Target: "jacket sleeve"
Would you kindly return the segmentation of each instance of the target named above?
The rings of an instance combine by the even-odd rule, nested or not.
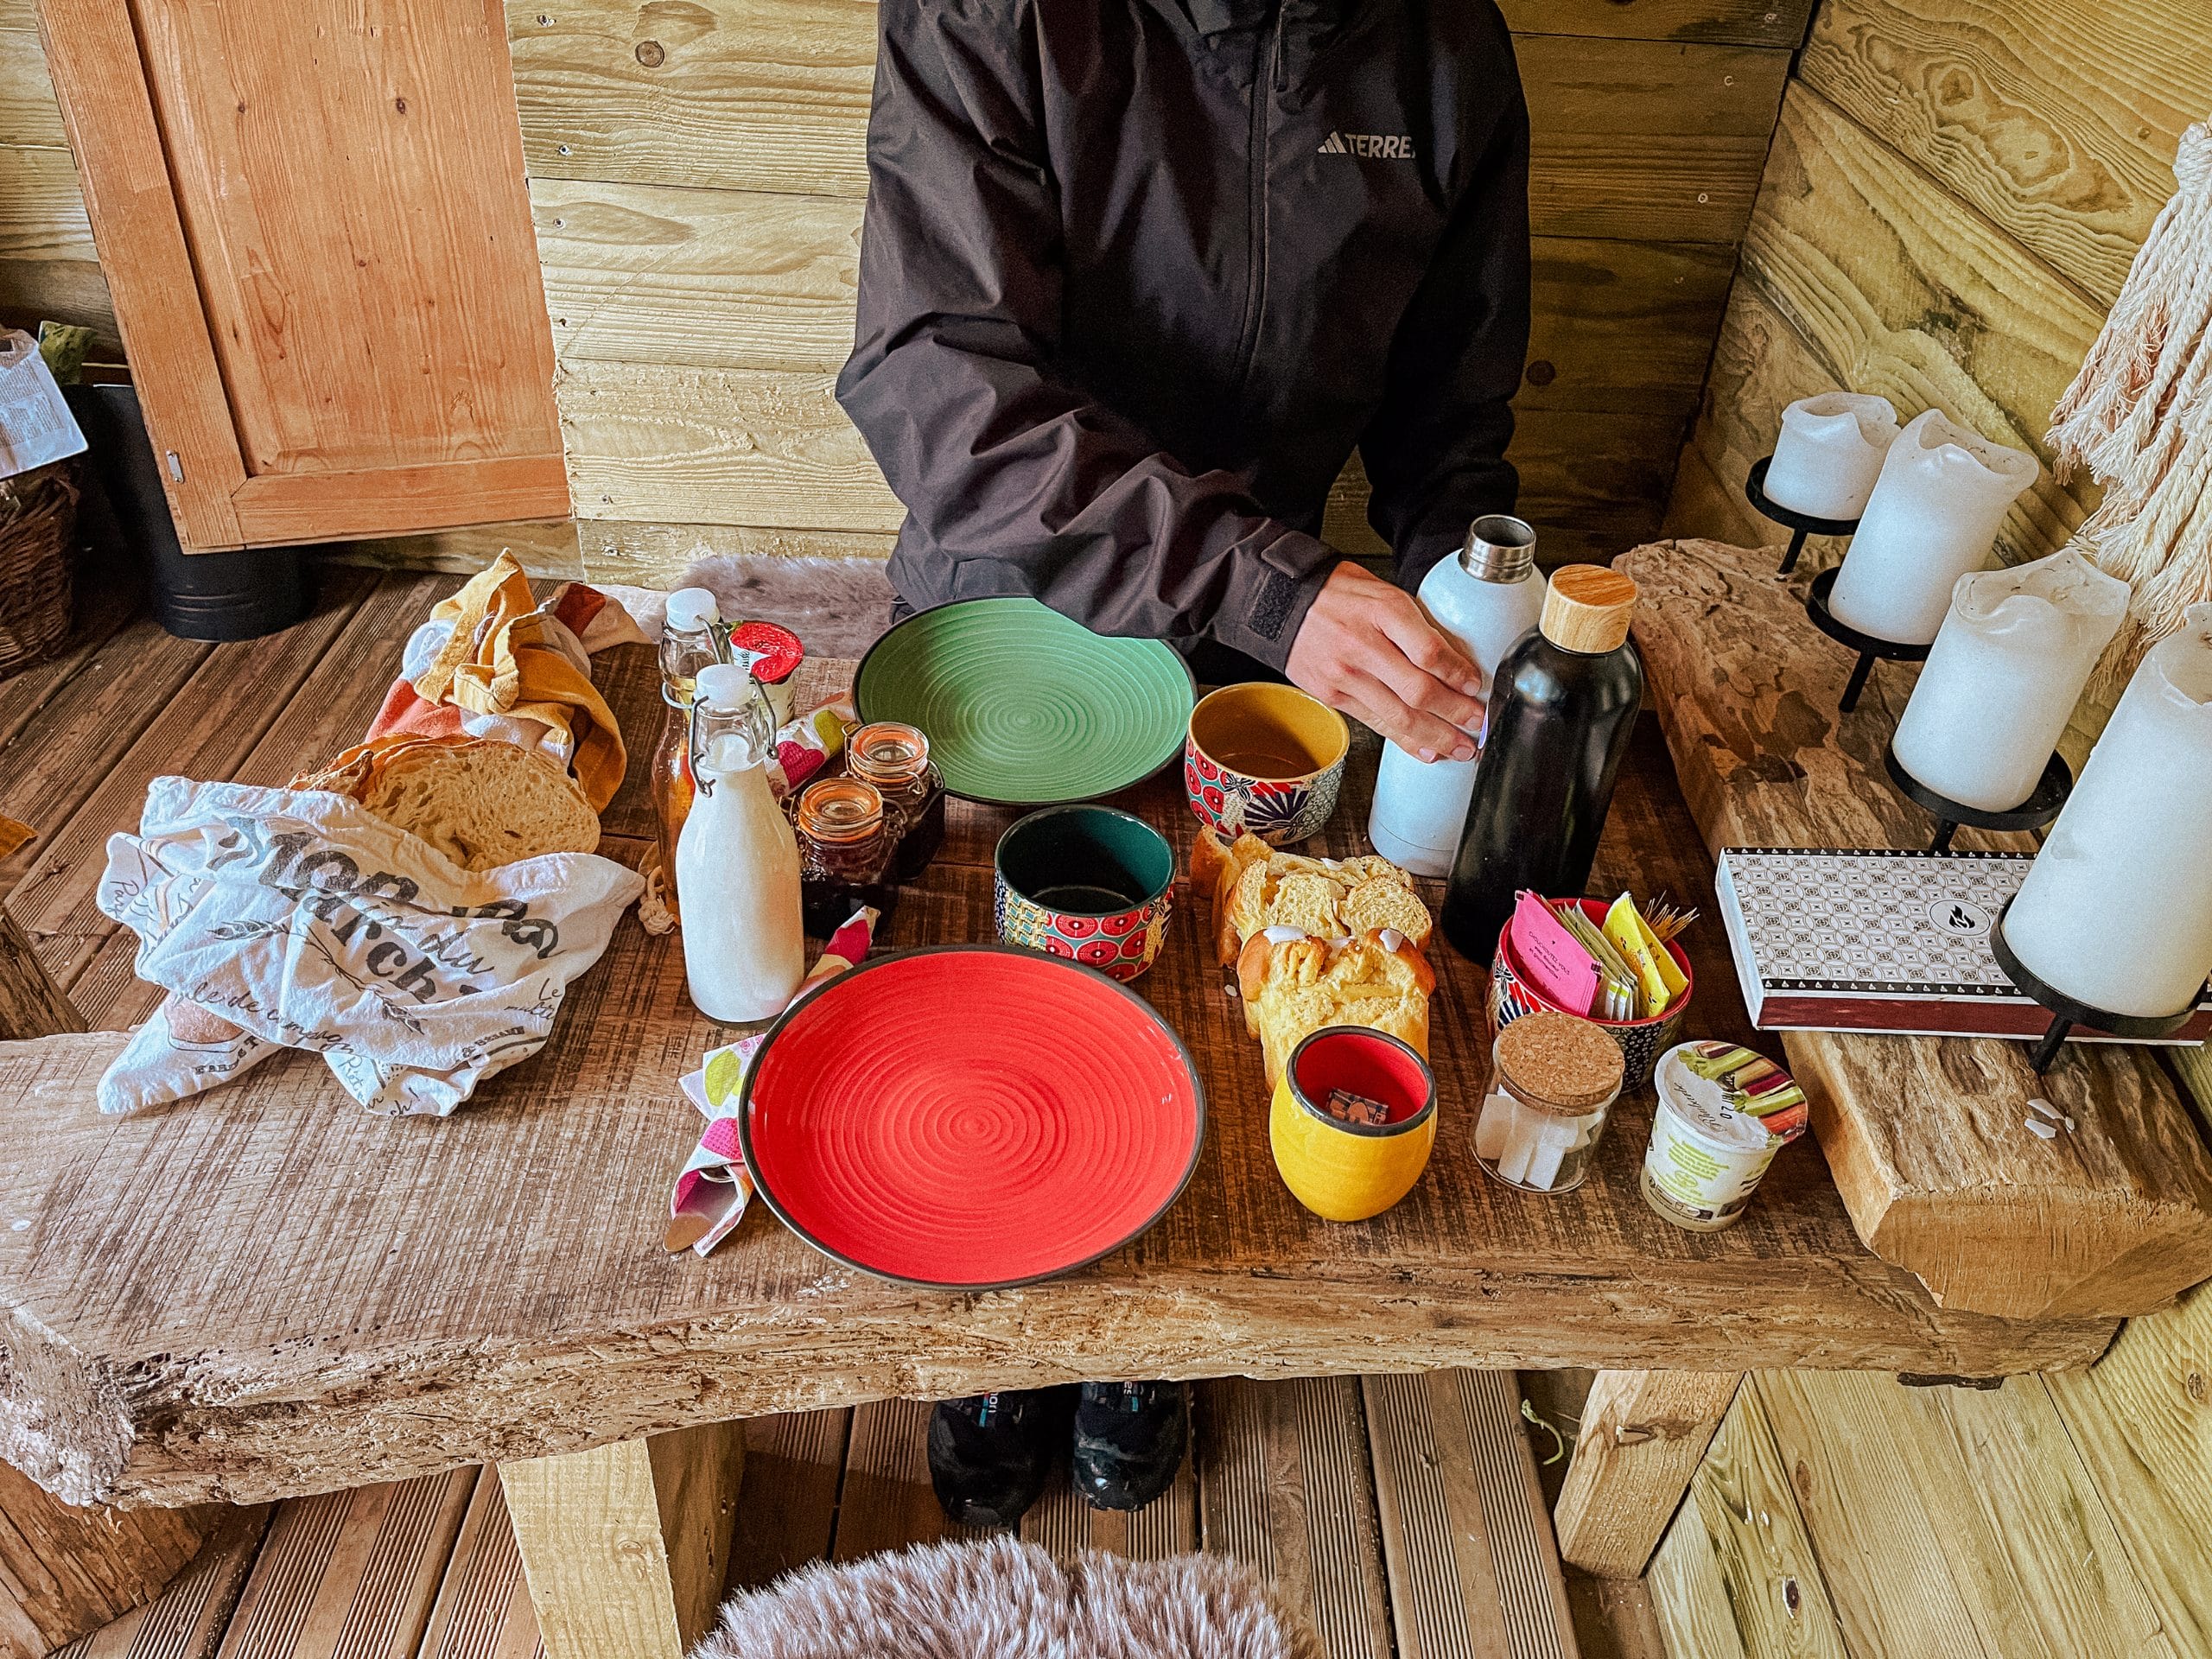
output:
[[[870,193],[862,232],[855,346],[836,392],[897,495],[938,556],[953,562],[944,588],[957,594],[1025,592],[1100,632],[1174,639],[1210,638],[1281,668],[1308,606],[1339,557],[1324,543],[1269,517],[1234,475],[1191,473],[1139,429],[1053,376],[1064,298],[1058,194],[1042,128],[1027,8],[939,0],[885,0],[869,138]]]
[[[1526,105],[1508,42],[1503,46],[1510,92],[1431,265],[1401,321],[1392,343],[1385,397],[1359,445],[1370,486],[1370,522],[1396,554],[1398,582],[1411,589],[1439,559],[1459,546],[1472,519],[1514,509],[1519,479],[1504,455],[1515,429],[1511,404],[1523,372],[1529,341],[1531,270],[1528,199],[1529,124]]]

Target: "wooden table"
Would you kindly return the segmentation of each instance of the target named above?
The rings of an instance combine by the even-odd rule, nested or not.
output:
[[[737,1476],[732,1421],[763,1412],[1096,1378],[1587,1366],[1605,1370],[1561,1519],[1571,1558],[1636,1571],[1745,1368],[1809,1367],[1991,1376],[2088,1363],[2116,1328],[2096,1316],[2024,1323],[1948,1310],[1859,1243],[1821,1156],[1808,1144],[1783,1155],[1745,1224],[1718,1236],[1680,1231],[1644,1206],[1636,1180],[1651,1111],[1648,1090],[1623,1100],[1588,1185],[1550,1198],[1510,1192],[1478,1171],[1471,1122],[1489,1071],[1483,972],[1438,940],[1433,1050],[1445,1108],[1430,1171],[1408,1200],[1373,1223],[1342,1227],[1312,1217],[1283,1189],[1268,1157],[1260,1058],[1185,903],[1142,990],[1185,1037],[1204,1076],[1211,1132],[1183,1199],[1145,1238],[1085,1271],[1029,1289],[977,1294],[928,1294],[871,1280],[817,1255],[759,1208],[710,1260],[662,1249],[666,1185],[699,1127],[675,1083],[721,1035],[685,1000],[679,944],[623,922],[604,960],[573,988],[550,1046],[446,1121],[368,1116],[308,1056],[275,1059],[230,1089],[167,1111],[103,1119],[92,1091],[124,1039],[106,1032],[0,1046],[0,1095],[13,1109],[0,1147],[0,1454],[69,1502],[168,1505],[303,1494],[487,1459],[502,1465],[549,1650],[556,1657],[676,1653],[709,1608]],[[1696,1033],[1751,1039],[1711,901],[1709,863],[1655,731],[1645,729],[1616,802],[1594,884],[1707,906],[1686,942],[1697,976]],[[956,804],[944,854],[899,905],[885,946],[991,937],[990,848],[1013,814]],[[607,816],[610,852],[636,857],[653,828],[641,780],[659,713],[649,653],[632,648],[601,663],[634,750],[630,783]],[[1375,755],[1370,740],[1354,755],[1341,809],[1317,851],[1359,847]],[[1186,849],[1194,827],[1172,772],[1123,799]]]

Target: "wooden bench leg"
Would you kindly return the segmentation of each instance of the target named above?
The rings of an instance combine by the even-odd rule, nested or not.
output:
[[[12,917],[0,909],[0,1040],[25,1040],[56,1034],[86,1031],[86,1021],[66,994],[55,983],[41,962],[29,938]],[[5,842],[4,830],[0,830],[0,842]]]
[[[733,1421],[499,1466],[505,1499],[548,1659],[679,1659],[710,1625],[723,1592],[744,1451],[743,1423]]]
[[[35,1659],[115,1620],[158,1594],[187,1565],[231,1512],[223,1505],[123,1510],[64,1504],[11,1466],[0,1462],[0,1659]]]
[[[1669,1371],[1605,1371],[1598,1374],[1584,1410],[1575,1451],[1554,1515],[1560,1549],[1566,1561],[1603,1578],[1635,1578],[1642,1574],[1737,1391],[1742,1374]]]

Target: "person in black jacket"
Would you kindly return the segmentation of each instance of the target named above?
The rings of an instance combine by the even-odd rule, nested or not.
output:
[[[1480,515],[1512,510],[1517,478],[1504,457],[1529,332],[1528,119],[1509,33],[1491,0],[882,0],[855,349],[838,381],[838,397],[907,511],[890,570],[906,606],[1026,593],[1099,632],[1169,639],[1213,680],[1278,672],[1422,758],[1471,759],[1482,715],[1475,667],[1429,623],[1410,592]],[[1011,1522],[1042,1484],[1034,1446],[1058,1433],[1052,1402],[1006,1394],[942,1406],[931,1427],[932,1469],[955,1518]],[[1077,1412],[1077,1478],[1094,1500],[1132,1507],[1172,1480],[1185,1433],[1179,1388],[1089,1384]],[[1395,583],[1372,575],[1318,537],[1326,493],[1357,447],[1371,485],[1370,521],[1395,551]]]

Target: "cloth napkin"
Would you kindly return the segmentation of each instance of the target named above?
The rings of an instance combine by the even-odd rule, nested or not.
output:
[[[754,1189],[743,1163],[737,1122],[745,1080],[766,1036],[764,1031],[707,1052],[701,1069],[679,1079],[683,1092],[709,1123],[676,1179],[671,1197],[669,1238],[671,1251],[688,1248],[704,1258],[738,1225]],[[791,1007],[866,957],[880,914],[874,907],[863,907],[838,930],[791,1000]]]

